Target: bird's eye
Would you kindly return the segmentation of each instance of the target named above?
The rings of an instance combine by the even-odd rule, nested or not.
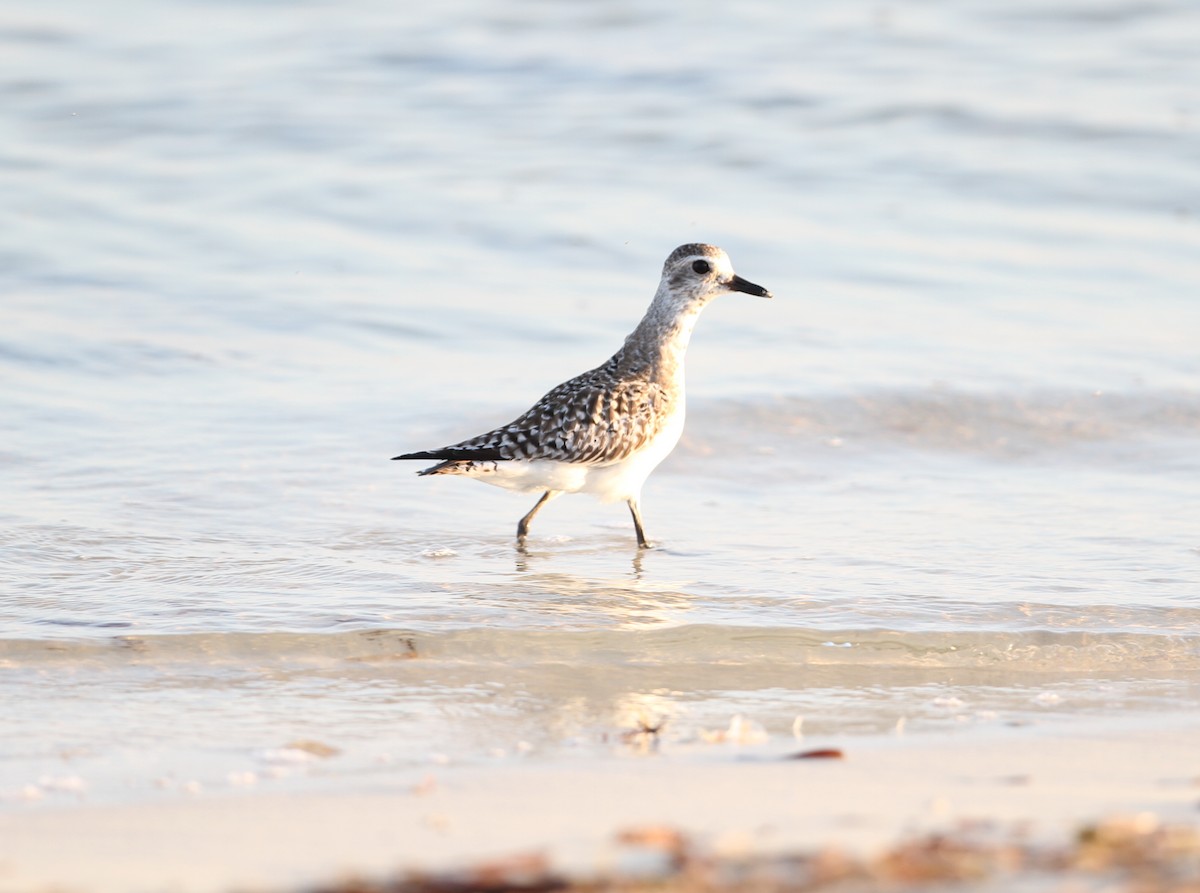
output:
[[[710,264],[706,261],[702,260],[698,260],[693,263],[692,267],[695,272],[699,274],[706,274],[710,272],[711,268]]]

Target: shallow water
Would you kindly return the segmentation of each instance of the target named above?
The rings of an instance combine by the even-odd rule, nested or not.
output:
[[[828,9],[753,3],[692,16],[670,4],[438,4],[419,11],[386,3],[63,3],[0,11],[2,302],[0,341],[0,804],[162,796],[306,774],[335,779],[401,766],[622,753],[621,733],[665,719],[664,742],[686,750],[740,712],[786,741],[799,714],[807,733],[832,738],[1113,716],[1132,722],[1200,706],[1200,227],[1198,8],[1187,4],[963,3],[928,9],[855,2]],[[539,515],[527,553],[513,548],[514,525],[534,501],[460,480],[419,480],[388,456],[457,440],[512,418],[553,384],[606,358],[644,311],[668,251],[696,238],[725,246],[741,274],[775,292],[774,302],[732,297],[707,309],[689,352],[689,425],[680,447],[646,486],[643,511],[658,549],[638,555],[625,508],[564,498]],[[322,741],[342,755],[313,763],[279,748],[296,738]]]

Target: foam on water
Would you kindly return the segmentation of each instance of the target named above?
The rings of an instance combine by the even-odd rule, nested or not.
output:
[[[966,2],[944,7],[742,5],[696,17],[669,4],[492,6],[467,0],[415,9],[384,2],[232,5],[65,1],[47,9],[2,10],[0,269],[0,798],[170,796],[265,776],[260,755],[312,737],[344,750],[317,772],[340,778],[430,759],[602,752],[643,717],[664,716],[679,747],[740,713],[787,737],[798,713],[815,734],[945,731],[966,725],[1068,721],[1083,714],[1138,715],[1199,705],[1200,237],[1196,156],[1199,9],[1185,5]],[[399,451],[465,438],[512,418],[552,385],[607,358],[646,308],[665,252],[690,239],[715,242],[776,301],[721,300],[704,312],[689,354],[689,425],[679,449],[647,484],[643,509],[656,552],[637,554],[624,508],[560,499],[540,515],[527,554],[513,549],[513,526],[532,503],[462,481],[420,481],[386,461]]]

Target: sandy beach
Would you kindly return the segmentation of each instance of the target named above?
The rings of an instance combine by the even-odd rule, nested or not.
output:
[[[1051,731],[1026,727],[971,734],[799,742],[797,748],[713,746],[699,751],[629,754],[583,765],[527,763],[505,767],[441,766],[311,793],[279,794],[263,789],[240,795],[185,797],[134,805],[9,809],[0,819],[0,890],[87,893],[294,891],[363,880],[380,882],[414,873],[460,872],[493,860],[534,857],[540,870],[579,880],[666,871],[643,835],[678,834],[717,857],[739,859],[836,850],[864,859],[923,835],[984,831],[991,839],[1063,845],[1096,821],[1118,822],[1138,833],[1200,824],[1200,719],[1171,717],[1131,731],[1115,723],[1087,722]],[[842,758],[793,759],[794,753],[837,746]]]

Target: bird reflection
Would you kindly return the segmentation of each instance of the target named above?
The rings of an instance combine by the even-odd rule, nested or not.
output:
[[[550,553],[544,553],[540,556],[529,549],[525,540],[517,540],[514,546],[514,569],[517,574],[528,574],[531,570],[531,561],[540,557],[548,559],[552,557]],[[640,548],[632,550],[630,578],[636,582],[642,582],[645,574],[645,558],[647,550]]]

